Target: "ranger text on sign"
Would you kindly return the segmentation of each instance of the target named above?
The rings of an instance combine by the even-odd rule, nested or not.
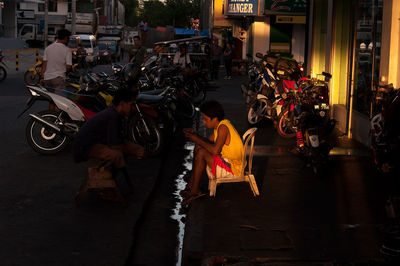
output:
[[[251,3],[231,3],[228,5],[228,9],[230,13],[253,13],[253,4]],[[231,2],[249,2],[249,0],[231,0]]]

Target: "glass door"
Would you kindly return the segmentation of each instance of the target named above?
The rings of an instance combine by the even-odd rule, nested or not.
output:
[[[355,44],[354,71],[353,75],[354,85],[354,92],[353,109],[370,117],[372,112],[371,97],[371,90],[375,84],[378,84],[379,80],[379,74],[382,25],[383,0],[358,0],[358,5],[355,24],[356,29]]]

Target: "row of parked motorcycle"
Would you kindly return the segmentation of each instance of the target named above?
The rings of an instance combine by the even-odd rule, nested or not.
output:
[[[329,91],[328,83],[332,75],[325,72],[315,78],[304,77],[301,64],[292,59],[284,58],[270,54],[263,55],[258,52],[256,56],[259,59],[249,67],[248,76],[249,77],[248,84],[242,84],[241,89],[248,108],[248,123],[252,125],[258,124],[265,119],[272,120],[279,135],[285,138],[296,138],[297,144],[295,151],[303,157],[312,168],[315,174],[319,175],[323,169],[328,159],[329,153],[332,147],[329,143],[328,138],[334,128],[336,121],[330,118]]]
[[[110,106],[116,91],[122,88],[139,90],[139,95],[135,104],[135,110],[126,122],[125,133],[127,138],[143,146],[152,154],[159,154],[163,149],[167,136],[174,133],[179,123],[194,117],[196,113],[196,107],[205,99],[207,83],[205,77],[206,73],[199,71],[193,71],[189,74],[184,75],[180,68],[172,65],[160,66],[158,56],[151,56],[141,65],[131,62],[125,65],[112,64],[113,73],[109,75],[103,72],[96,73],[92,72],[83,73],[75,66],[68,76],[66,83],[66,90],[60,91],[39,85],[34,75],[35,71],[40,73],[40,64],[36,65],[26,76],[27,88],[31,94],[27,102],[27,107],[19,116],[26,112],[38,101],[44,101],[57,106],[56,111],[46,109],[37,113],[29,113],[30,118],[26,127],[26,136],[29,144],[36,151],[42,154],[54,154],[63,150],[74,137],[84,123],[97,113]]]

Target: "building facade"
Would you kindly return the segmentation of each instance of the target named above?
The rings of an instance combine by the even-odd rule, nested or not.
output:
[[[210,27],[215,36],[222,39],[228,39],[229,35],[233,37],[235,41],[234,45],[239,46],[240,54],[242,59],[254,58],[256,53],[260,53],[264,54],[268,51],[279,53],[285,56],[291,56],[299,61],[304,62],[305,58],[306,28],[306,14],[307,0],[289,0],[284,2],[273,0],[214,0],[212,6],[212,22]]]
[[[397,67],[400,60],[399,51],[400,38],[399,34],[400,0],[312,0],[310,6],[310,42],[308,47],[309,73],[314,76],[323,71],[332,73],[333,77],[330,82],[330,100],[333,107],[332,115],[338,122],[338,128],[351,137],[369,146],[370,118],[375,114],[372,91],[376,85],[392,83],[396,89],[400,87],[400,75]]]
[[[17,1],[13,0],[1,0],[0,3],[0,37],[16,37],[17,35],[17,22],[16,15],[17,5]]]
[[[240,54],[242,59],[253,59],[258,51],[263,54],[269,51],[291,56],[298,61],[305,62],[309,76],[315,77],[325,71],[331,73],[333,77],[330,82],[330,102],[332,106],[332,117],[338,121],[338,129],[353,138],[369,146],[370,118],[374,115],[373,96],[372,90],[378,84],[393,84],[395,88],[400,88],[400,74],[397,66],[400,62],[399,52],[400,48],[400,1],[396,0],[288,0],[284,1],[274,0],[213,0],[212,5],[210,28],[215,36],[223,39],[227,36],[226,32],[230,32],[233,39],[242,41]]]

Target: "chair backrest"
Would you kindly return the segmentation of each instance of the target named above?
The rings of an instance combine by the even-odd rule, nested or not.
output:
[[[243,135],[244,148],[243,159],[242,165],[241,176],[244,176],[245,171],[246,167],[246,163],[247,163],[248,173],[251,174],[252,166],[253,151],[254,143],[255,133],[258,129],[254,127],[247,130]],[[248,153],[248,160],[246,160],[246,159]],[[249,145],[249,141],[250,143],[250,148]]]

